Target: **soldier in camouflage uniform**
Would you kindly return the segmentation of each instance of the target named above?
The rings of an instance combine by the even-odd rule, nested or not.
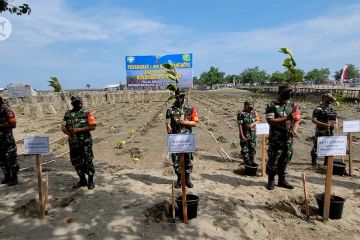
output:
[[[96,188],[93,179],[95,172],[93,161],[94,155],[93,157],[92,145],[93,143],[90,131],[95,130],[96,126],[96,120],[92,114],[92,113],[86,110],[82,106],[82,101],[80,97],[75,97],[71,97],[71,103],[74,109],[67,111],[64,117],[62,127],[62,131],[67,135],[68,135],[70,151],[70,156],[71,162],[75,169],[80,179],[81,180],[72,187],[76,189],[81,187],[86,186],[90,189]],[[85,174],[88,175],[88,179],[86,179]]]
[[[245,165],[250,166],[256,166],[254,159],[256,152],[256,138],[255,125],[260,122],[260,119],[256,112],[253,109],[253,104],[250,99],[244,102],[244,108],[237,116],[237,120],[239,129],[239,133],[241,149],[241,154],[243,158]]]
[[[12,129],[16,127],[16,120],[14,112],[10,109],[5,99],[0,96],[0,166],[4,174],[4,178],[1,182],[1,184],[7,184],[11,186],[18,184],[17,174],[19,170],[19,165],[17,161],[17,148],[13,134]]]
[[[299,124],[300,116],[298,110],[290,100],[292,89],[287,86],[279,86],[279,97],[268,104],[266,108],[266,115],[267,121],[270,126],[269,140],[268,155],[268,159],[266,168],[266,172],[268,175],[268,180],[267,189],[273,190],[275,186],[275,175],[277,174],[279,178],[278,181],[278,186],[293,190],[293,186],[286,181],[286,168],[292,157],[293,151],[293,138],[296,134]]]
[[[321,136],[334,136],[334,129],[337,125],[338,121],[337,120],[337,112],[333,109],[332,104],[335,100],[331,93],[327,93],[322,96],[322,103],[313,111],[312,120],[313,123],[316,124],[316,130],[313,142],[313,147],[311,153],[312,161],[312,165],[315,166],[317,165],[317,138]]]
[[[175,92],[176,100],[172,107],[169,108],[166,113],[166,126],[168,134],[188,133],[192,133],[192,127],[196,127],[199,121],[199,119],[195,107],[190,106],[184,104],[185,100],[185,90],[179,89]],[[192,189],[193,185],[190,180],[190,174],[192,170],[193,166],[191,162],[193,158],[193,153],[184,153],[185,166],[186,186]],[[172,160],[174,169],[177,176],[177,182],[175,186],[177,188],[181,188],[181,174],[179,154],[172,154]]]

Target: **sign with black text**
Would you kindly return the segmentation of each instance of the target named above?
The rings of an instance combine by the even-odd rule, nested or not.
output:
[[[269,130],[270,128],[268,123],[259,123],[257,124],[256,125],[256,134],[259,135],[267,135],[269,134]]]
[[[360,132],[360,120],[353,120],[351,121],[343,121],[343,131],[344,133],[349,132]]]
[[[25,136],[24,139],[24,145],[25,149],[24,153],[27,154],[45,154],[49,153],[49,137],[47,136]]]
[[[193,134],[169,134],[168,137],[168,152],[173,153],[184,153],[195,152],[196,148],[195,141],[195,135]]]
[[[342,156],[346,155],[347,147],[347,136],[327,136],[325,137],[318,137],[317,142],[317,152],[318,156]]]

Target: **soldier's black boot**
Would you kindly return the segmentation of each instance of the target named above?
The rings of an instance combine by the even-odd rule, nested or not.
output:
[[[294,189],[294,188],[291,184],[286,181],[285,175],[279,175],[278,186],[281,187],[288,189]]]
[[[87,186],[87,181],[85,175],[86,174],[81,174],[83,175],[79,175],[80,179],[79,182],[74,185],[73,184],[73,189],[77,189],[81,187]]]
[[[174,187],[176,188],[180,188],[181,186],[181,175],[179,174],[177,174],[177,179],[176,183]]]
[[[10,180],[8,183],[9,186],[14,186],[18,184],[18,182],[17,171],[11,171],[11,175]]]
[[[193,188],[194,187],[191,181],[190,180],[190,174],[187,173],[186,176],[186,186],[189,188]]]
[[[250,164],[252,165],[249,165],[255,167],[257,164],[256,165],[254,156],[251,156],[250,159]]]
[[[94,175],[88,175],[88,180],[87,185],[89,190],[94,189],[95,188],[95,184],[93,180]]]
[[[4,178],[1,182],[1,184],[8,184],[10,181],[11,176],[10,173],[5,173],[4,176]]]
[[[243,158],[243,161],[244,165],[249,166],[251,166],[251,162],[249,158]]]
[[[268,182],[266,186],[267,189],[270,190],[274,190],[275,186],[275,176],[273,175],[268,175]]]

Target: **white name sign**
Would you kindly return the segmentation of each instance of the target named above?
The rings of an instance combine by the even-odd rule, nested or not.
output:
[[[346,155],[347,145],[347,136],[329,136],[327,137],[318,137],[317,142],[317,152],[318,156],[341,156]]]
[[[344,134],[346,132],[360,132],[360,120],[354,120],[352,121],[343,121],[343,130]]]
[[[195,142],[195,135],[193,134],[169,134],[168,137],[168,152],[173,153],[184,153],[195,152],[196,147]]]
[[[49,137],[45,136],[25,136],[24,139],[24,145],[25,149],[24,153],[27,154],[44,154],[49,153]]]
[[[268,123],[259,123],[257,124],[256,125],[256,134],[259,135],[268,135],[269,133],[269,129],[270,127]]]

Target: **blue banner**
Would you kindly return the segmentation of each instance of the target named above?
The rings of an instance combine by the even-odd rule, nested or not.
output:
[[[154,90],[161,89],[165,89],[168,84],[173,83],[172,79],[169,79],[166,73],[166,69],[163,68],[162,64],[168,63],[173,64],[176,68],[178,76],[180,88],[191,88],[193,85],[192,58],[192,54],[174,54],[176,55],[154,56],[125,56],[126,73],[128,90],[129,89],[137,90],[142,89],[150,89]]]

